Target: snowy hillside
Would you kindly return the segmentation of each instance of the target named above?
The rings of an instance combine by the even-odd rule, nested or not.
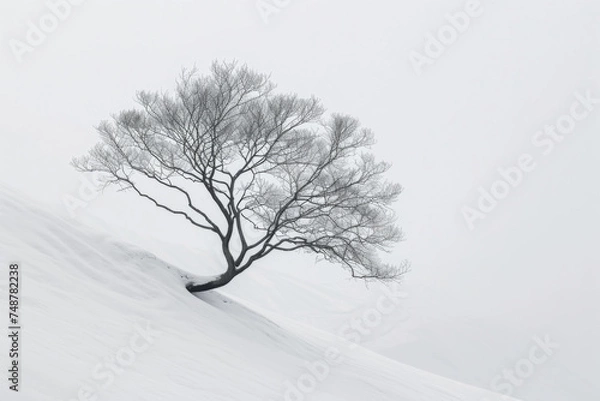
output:
[[[0,193],[0,253],[2,266],[18,261],[23,268],[22,307],[23,340],[21,393],[14,399],[44,401],[87,399],[123,401],[142,400],[328,400],[435,401],[452,400],[471,401],[498,400],[502,397],[403,365],[333,336],[282,317],[264,315],[238,299],[215,292],[197,297],[186,292],[178,270],[145,251],[115,241],[41,209],[21,197],[4,189]],[[7,275],[2,274],[2,299],[6,299]],[[4,337],[0,345],[5,350],[9,346]],[[0,399],[8,399],[4,387]]]

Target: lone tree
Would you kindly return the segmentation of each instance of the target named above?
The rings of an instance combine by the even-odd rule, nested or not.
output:
[[[188,291],[197,292],[222,287],[259,260],[275,251],[305,250],[342,265],[356,278],[387,280],[395,279],[405,271],[406,263],[392,265],[381,262],[377,255],[380,250],[389,251],[392,245],[401,239],[401,232],[395,224],[395,215],[390,206],[401,192],[401,186],[384,180],[382,176],[389,168],[389,164],[377,161],[368,149],[373,143],[373,132],[360,126],[358,120],[347,115],[335,114],[325,117],[323,108],[316,98],[302,98],[294,94],[276,94],[269,77],[234,63],[214,62],[209,76],[201,76],[195,71],[183,71],[173,93],[141,92],[137,94],[138,109],[123,111],[96,127],[102,139],[87,155],[73,160],[73,165],[80,171],[101,173],[104,184],[132,190],[159,208],[184,218],[196,227],[214,233],[220,241],[226,271],[207,282],[188,284]]]

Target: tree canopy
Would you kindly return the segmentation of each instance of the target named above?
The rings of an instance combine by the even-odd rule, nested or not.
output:
[[[195,70],[183,71],[172,92],[139,92],[136,98],[139,105],[136,109],[122,111],[97,127],[101,141],[86,155],[73,160],[74,167],[85,172],[100,172],[104,183],[133,191],[159,208],[186,219],[191,224],[216,235],[220,241],[224,259],[224,273],[206,283],[189,285],[190,291],[203,291],[224,285],[258,260],[274,252],[303,250],[315,253],[348,269],[353,277],[384,280],[397,278],[407,269],[406,261],[396,265],[382,262],[378,251],[388,251],[403,236],[396,224],[396,216],[391,206],[401,192],[401,186],[383,179],[391,164],[376,160],[369,148],[374,142],[373,133],[360,125],[356,118],[340,114],[327,114],[317,98],[302,98],[295,94],[278,94],[267,75],[258,73],[236,63],[214,62],[208,75],[201,75]]]

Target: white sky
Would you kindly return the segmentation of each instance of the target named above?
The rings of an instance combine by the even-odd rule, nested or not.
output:
[[[319,96],[330,110],[352,114],[376,132],[378,156],[394,163],[390,176],[404,185],[406,190],[397,206],[408,240],[398,246],[392,258],[409,258],[414,266],[408,280],[415,296],[439,315],[483,315],[513,321],[562,319],[567,311],[590,310],[598,301],[600,256],[597,252],[600,222],[598,174],[600,143],[600,105],[547,157],[530,144],[533,134],[568,111],[576,92],[589,90],[600,98],[600,3],[588,0],[553,1],[483,0],[484,12],[434,64],[417,77],[407,58],[411,50],[423,51],[424,35],[445,25],[444,14],[464,9],[465,1],[374,1],[368,2],[293,0],[265,25],[252,0],[229,0],[220,2],[88,0],[76,8],[43,43],[18,63],[8,46],[11,39],[23,40],[29,20],[36,21],[48,11],[43,0],[1,3],[0,81],[1,105],[0,181],[47,202],[59,204],[64,194],[77,194],[79,175],[67,164],[72,156],[83,154],[97,139],[93,126],[113,113],[131,105],[135,90],[170,89],[181,67],[195,66],[205,71],[213,59],[239,59],[261,72],[270,72],[281,90]],[[167,216],[148,219],[148,210],[133,194],[109,194],[91,203],[81,214],[103,217],[108,224],[176,242],[195,243]],[[496,169],[513,165],[522,153],[532,153],[539,166],[471,232],[460,215],[462,206],[475,204],[479,185],[489,188],[498,177]]]

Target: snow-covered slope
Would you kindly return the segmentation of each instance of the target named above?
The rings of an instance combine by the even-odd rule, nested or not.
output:
[[[145,251],[115,241],[41,209],[3,188],[0,192],[0,250],[2,270],[2,299],[6,299],[8,262],[19,262],[22,270],[22,382],[18,400],[52,401],[77,399],[126,401],[141,400],[328,400],[435,401],[450,400],[477,401],[502,399],[485,391],[429,374],[391,360],[333,336],[282,317],[264,315],[240,300],[215,292],[196,297],[186,292],[178,270]],[[0,399],[12,397],[3,385]],[[3,337],[1,348],[8,349],[7,339]]]

